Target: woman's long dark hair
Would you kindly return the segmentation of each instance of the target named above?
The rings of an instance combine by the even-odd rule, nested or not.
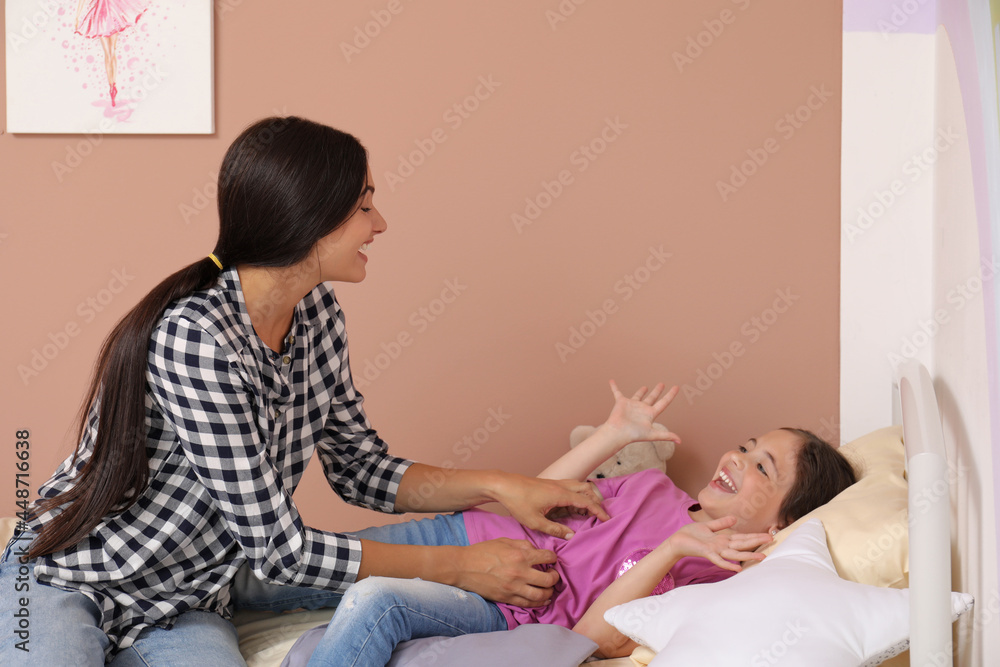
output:
[[[298,117],[272,117],[251,125],[234,141],[225,155],[218,180],[219,237],[213,253],[224,266],[242,265],[283,268],[305,260],[317,242],[352,216],[367,185],[367,152],[354,136]],[[102,346],[79,419],[78,441],[82,446],[91,404],[98,400],[99,422],[91,456],[79,472],[71,488],[36,505],[34,517],[63,505],[63,509],[41,528],[30,549],[29,559],[74,546],[109,514],[120,512],[131,506],[145,490],[149,476],[146,446],[145,406],[147,357],[152,331],[170,303],[216,284],[221,270],[207,256],[167,277],[120,320]],[[74,466],[80,453],[79,446],[72,460]]]

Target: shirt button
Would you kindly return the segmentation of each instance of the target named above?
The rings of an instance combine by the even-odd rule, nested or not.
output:
[[[290,336],[288,341],[290,345],[294,344],[295,340],[295,338],[294,336]]]
[[[279,410],[275,410],[274,413],[274,418],[276,419],[280,417],[281,413],[281,411]]]
[[[288,355],[284,356],[282,360],[284,364],[286,364],[290,363],[291,359],[290,356],[286,356]]]

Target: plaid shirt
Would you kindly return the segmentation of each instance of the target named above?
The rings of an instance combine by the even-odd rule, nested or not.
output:
[[[210,610],[231,617],[229,585],[238,568],[247,562],[259,578],[277,583],[343,591],[356,578],[362,554],[359,539],[305,527],[291,497],[315,449],[331,486],[345,501],[382,511],[393,511],[395,496],[409,461],[388,456],[386,445],[370,427],[351,379],[343,314],[330,287],[319,285],[297,305],[283,354],[274,353],[258,338],[250,321],[235,267],[222,273],[216,286],[172,303],[153,332],[148,350],[145,434],[150,480],[138,501],[123,513],[105,518],[76,546],[39,559],[34,572],[40,581],[81,592],[92,598],[103,612],[102,628],[113,642],[108,654],[130,646],[142,629],[151,625],[170,627],[178,615],[190,609]],[[93,406],[75,467],[68,458],[38,492],[46,499],[68,488],[90,456],[99,419]],[[52,516],[47,513],[30,525],[33,529]]]

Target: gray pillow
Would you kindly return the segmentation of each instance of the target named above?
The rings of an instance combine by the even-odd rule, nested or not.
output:
[[[584,636],[561,626],[545,624],[518,625],[514,630],[462,635],[455,637],[435,637],[412,640],[399,644],[387,667],[467,667],[472,664],[478,667],[510,667],[514,665],[544,665],[554,667],[576,667],[599,648],[596,643]]]
[[[433,637],[417,639],[401,643],[394,652],[388,667],[467,667],[472,664],[478,667],[509,667],[513,665],[544,665],[554,667],[576,667],[597,649],[597,645],[589,639],[562,626],[542,624],[520,625],[512,630],[461,635],[456,637]],[[296,642],[282,663],[282,667],[305,667],[313,651],[323,635],[326,625],[305,632]]]

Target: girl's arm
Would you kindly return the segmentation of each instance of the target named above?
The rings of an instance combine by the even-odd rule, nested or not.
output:
[[[764,555],[753,551],[773,538],[767,533],[751,534],[724,532],[736,523],[736,517],[725,517],[709,522],[697,522],[684,526],[611,584],[595,601],[573,629],[598,644],[598,657],[606,658],[627,656],[637,645],[604,620],[604,613],[612,607],[650,595],[654,588],[682,557],[695,556],[706,558],[722,568],[736,572],[742,569],[741,565],[729,561],[763,560]]]
[[[627,657],[638,645],[604,620],[604,613],[610,608],[629,601],[649,596],[654,589],[681,557],[668,539],[613,582],[597,599],[590,607],[583,617],[572,629],[576,632],[582,634],[598,644],[597,658]]]
[[[610,383],[615,400],[615,404],[607,420],[592,435],[577,446],[571,449],[540,473],[537,477],[549,479],[571,479],[583,482],[592,470],[631,442],[644,441],[671,441],[680,444],[680,437],[654,421],[677,395],[679,389],[676,385],[661,397],[665,384],[659,383],[647,394],[646,387],[642,387],[630,398],[625,397],[612,379]]]

